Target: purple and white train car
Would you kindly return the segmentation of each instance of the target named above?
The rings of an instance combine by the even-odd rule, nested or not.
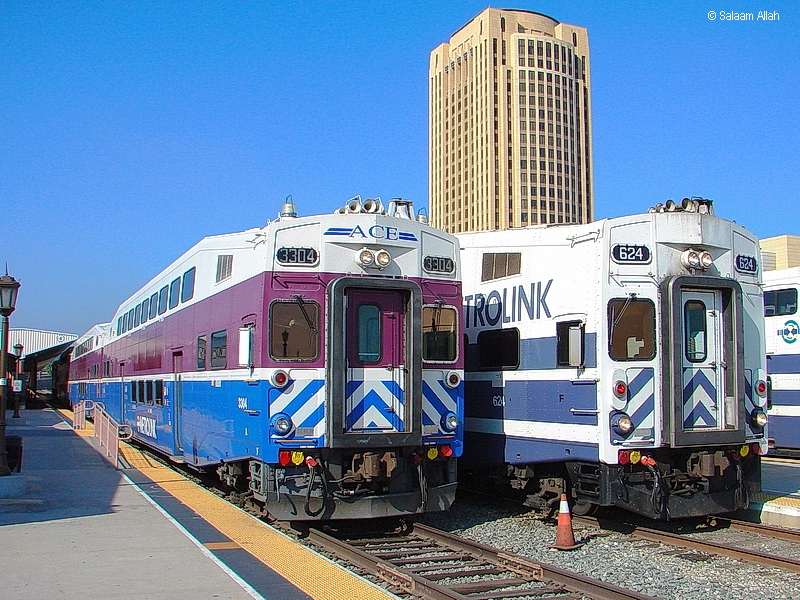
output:
[[[333,214],[299,218],[288,201],[278,219],[261,228],[203,239],[121,305],[110,324],[96,327],[77,342],[70,371],[70,393],[72,404],[86,399],[103,402],[110,415],[133,429],[135,439],[192,468],[216,473],[230,487],[250,496],[276,519],[291,520],[395,516],[447,509],[453,501],[456,485],[456,458],[462,453],[463,393],[462,311],[458,241],[415,217],[411,202],[396,199],[384,211],[379,200],[356,198]]]

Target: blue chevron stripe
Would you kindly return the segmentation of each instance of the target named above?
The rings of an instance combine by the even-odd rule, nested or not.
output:
[[[700,388],[705,391],[709,398],[714,399],[716,396],[716,390],[713,384],[708,379],[703,371],[698,370],[684,388],[684,404],[691,400],[696,390]]]
[[[690,429],[698,426],[697,424],[700,419],[703,419],[703,424],[707,427],[712,427],[716,425],[716,421],[713,415],[708,410],[704,404],[698,403],[692,410],[686,418],[683,425],[684,429]]]
[[[402,419],[391,408],[379,394],[373,390],[366,394],[346,417],[346,427],[350,429],[368,412],[370,408],[376,408],[386,419],[390,426],[402,431],[403,425]],[[382,428],[381,426],[372,421],[366,427]]]
[[[695,398],[696,391],[700,389],[706,394],[708,400],[714,401],[716,397],[716,390],[703,371],[697,370],[684,388],[684,411],[685,417],[683,427],[687,429],[698,426],[698,422],[702,419],[704,427],[713,427],[717,425],[716,418],[705,404],[702,399]],[[687,415],[685,411],[692,403],[692,409]],[[684,373],[689,370],[687,368]]]
[[[292,416],[305,405],[310,400],[311,400],[324,385],[324,380],[312,380],[280,411]],[[290,391],[297,382],[292,382],[290,385],[286,386],[285,390]],[[286,395],[285,391],[279,397]],[[271,407],[276,402],[272,401]]]
[[[628,398],[633,398],[647,385],[654,379],[654,373],[653,369],[642,369],[633,380],[628,385]]]

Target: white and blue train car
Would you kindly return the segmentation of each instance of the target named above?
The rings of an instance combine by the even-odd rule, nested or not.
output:
[[[800,455],[800,315],[798,311],[798,291],[800,287],[800,267],[764,271],[764,298],[767,364],[770,387],[769,409],[768,413],[770,425],[769,430],[770,446],[780,453]]]
[[[334,214],[299,218],[289,202],[278,219],[261,228],[205,238],[121,304],[110,324],[95,328],[77,342],[70,370],[71,403],[87,400],[102,402],[112,417],[133,429],[135,440],[193,468],[217,473],[229,487],[261,504],[275,518],[289,520],[398,516],[449,508],[456,489],[456,463],[463,444],[463,365],[460,266],[457,239],[416,219],[410,201],[392,200],[385,211],[378,200],[356,198]]]
[[[527,493],[527,504],[543,510],[556,506],[561,492],[568,493],[578,514],[603,506],[616,506],[654,518],[665,519],[737,510],[760,488],[760,455],[766,452],[766,381],[758,240],[742,227],[713,215],[709,201],[687,200],[680,205],[659,206],[647,213],[576,225],[536,226],[505,231],[458,234],[464,271],[466,353],[466,437],[461,469],[489,471]]]

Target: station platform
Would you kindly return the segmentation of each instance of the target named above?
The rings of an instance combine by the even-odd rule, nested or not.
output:
[[[762,458],[762,492],[756,495],[751,500],[749,508],[745,513],[747,519],[770,525],[800,529],[800,459],[776,458],[768,455]]]
[[[264,523],[124,444],[120,451],[131,468],[115,469],[98,451],[96,438],[72,429],[69,411],[25,410],[16,425],[9,412],[7,435],[23,437],[21,472],[0,478],[0,561],[4,565],[0,596],[8,599],[60,598],[105,599],[115,597],[133,599],[190,598],[196,599],[339,600],[392,598],[396,597],[307,548]]]

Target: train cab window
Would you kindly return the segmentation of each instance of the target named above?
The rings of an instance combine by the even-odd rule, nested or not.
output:
[[[484,370],[515,369],[519,368],[520,346],[519,330],[515,328],[491,330],[480,332],[477,339],[478,361],[479,367]]]
[[[650,360],[655,357],[656,339],[655,306],[651,300],[634,298],[632,295],[625,298],[614,299],[609,302],[608,310],[609,354],[613,360],[623,361],[642,360]]]
[[[181,279],[176,277],[171,283],[169,287],[169,309],[172,309],[178,306],[180,299],[180,289]]]
[[[381,316],[380,308],[376,305],[370,304],[363,304],[358,307],[357,314],[358,325],[357,330],[357,344],[359,360],[365,363],[376,363],[380,361],[381,357],[381,341],[382,337]]]
[[[557,341],[556,345],[557,363],[557,367],[578,367],[584,365],[584,351],[585,329],[584,324],[580,321],[569,321],[556,323],[556,335]]]
[[[165,286],[160,289],[158,296],[158,316],[163,314],[167,311],[168,301],[168,286]]]
[[[422,314],[423,329],[422,342],[423,360],[430,362],[454,362],[457,357],[457,341],[458,337],[457,322],[457,312],[455,308],[438,305],[423,307]]]
[[[206,369],[206,359],[207,339],[207,335],[202,335],[197,338],[197,363],[197,369],[202,370]]]
[[[211,369],[224,369],[227,365],[227,330],[222,330],[211,334],[211,348],[210,365]]]
[[[792,288],[768,291],[764,292],[764,313],[766,317],[773,316],[781,316],[792,315],[797,312],[797,289]]]
[[[186,302],[192,298],[194,293],[196,267],[193,267],[185,272],[182,277],[180,300],[181,303]]]
[[[320,307],[316,302],[308,301],[299,297],[292,301],[279,301],[273,302],[270,308],[269,343],[269,354],[274,360],[309,361],[315,360],[319,357],[320,333],[319,323],[320,315]]]
[[[690,300],[684,306],[684,347],[686,359],[691,362],[702,362],[706,360],[707,354],[706,308],[705,304],[701,301],[697,300]]]
[[[149,319],[153,319],[157,316],[159,295],[157,292],[151,295],[149,302],[150,303],[149,310],[149,316],[148,314]]]

